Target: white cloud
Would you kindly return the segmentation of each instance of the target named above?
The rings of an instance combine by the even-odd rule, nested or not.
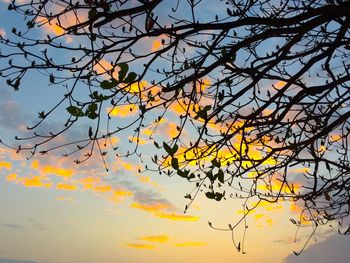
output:
[[[350,255],[350,236],[343,236],[335,234],[322,241],[316,243],[310,246],[305,250],[298,256],[291,254],[284,259],[284,263],[312,263],[310,262],[325,263],[333,262],[340,263],[349,263]]]

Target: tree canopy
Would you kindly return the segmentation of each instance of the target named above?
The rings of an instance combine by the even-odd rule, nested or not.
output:
[[[74,160],[78,164],[87,160],[94,154],[99,154],[103,160],[113,152],[120,158],[135,155],[142,159],[149,158],[142,149],[144,140],[153,141],[153,167],[148,166],[144,169],[181,177],[194,185],[193,192],[186,194],[190,204],[199,192],[216,201],[228,198],[241,198],[245,200],[243,218],[261,202],[293,201],[303,206],[299,220],[291,220],[296,226],[308,222],[315,226],[334,220],[342,220],[349,215],[350,189],[349,137],[350,129],[350,73],[350,1],[298,0],[253,0],[249,1],[165,0],[95,0],[75,1],[33,0],[12,2],[8,7],[24,17],[24,28],[13,28],[11,34],[1,36],[0,74],[14,90],[21,89],[27,77],[39,71],[51,85],[59,87],[64,93],[51,108],[40,111],[38,122],[28,129],[31,134],[27,137],[17,137],[20,143],[15,149],[19,151],[28,151],[30,155],[43,154],[63,148],[66,156],[79,156]],[[85,123],[89,124],[84,137],[60,145],[59,137],[71,129]],[[63,112],[66,117],[61,129],[40,131],[42,124]],[[163,120],[169,118],[175,123],[170,137],[157,135]],[[117,135],[132,141],[132,147],[126,151],[115,147],[111,138]],[[339,226],[340,233],[349,234],[350,228]],[[248,205],[247,200],[254,200],[256,205]],[[106,143],[111,150],[103,150]],[[231,231],[235,226],[230,225],[227,230]]]

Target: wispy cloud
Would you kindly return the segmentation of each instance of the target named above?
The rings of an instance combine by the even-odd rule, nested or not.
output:
[[[136,238],[139,240],[147,241],[152,242],[165,243],[169,241],[170,237],[166,235],[158,235],[154,236],[147,236]]]
[[[128,246],[128,247],[136,249],[149,249],[151,250],[157,248],[153,245],[146,244],[134,243],[125,244]]]
[[[350,249],[349,251],[350,243],[350,239],[346,236],[342,236],[335,234],[324,240],[311,245],[307,248],[298,256],[291,253],[284,259],[284,263],[308,263],[312,262],[323,263],[335,262],[340,263],[348,263],[350,258]]]
[[[2,223],[4,224],[0,224],[1,227],[7,228],[15,230],[21,230],[25,228],[21,225],[16,224],[12,224]]]

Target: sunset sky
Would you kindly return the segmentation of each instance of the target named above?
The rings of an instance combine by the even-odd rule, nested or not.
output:
[[[76,166],[72,158],[64,158],[60,151],[41,156],[36,155],[28,160],[29,152],[18,153],[0,144],[0,263],[51,263],[72,262],[76,263],[95,262],[149,263],[204,262],[276,263],[317,262],[328,262],[347,263],[350,257],[350,240],[346,237],[341,237],[329,226],[322,228],[310,242],[303,254],[297,257],[292,253],[301,249],[313,230],[307,227],[299,230],[290,222],[290,218],[297,218],[301,209],[292,203],[262,204],[260,208],[252,212],[247,221],[248,227],[243,254],[235,249],[230,232],[214,230],[209,227],[208,222],[221,229],[237,222],[242,214],[242,201],[228,198],[220,202],[207,199],[202,193],[192,204],[187,213],[183,212],[188,200],[183,197],[195,187],[180,177],[170,177],[149,172],[138,172],[142,165],[139,159],[134,157],[123,159],[112,154],[107,157],[108,173],[97,154],[85,163]],[[61,87],[47,85],[47,81],[38,72],[24,79],[24,84],[19,91],[15,91],[0,78],[0,139],[12,145],[15,135],[25,134],[26,128],[34,123],[40,110],[48,109],[60,99]],[[9,36],[13,26],[22,23],[21,18],[6,9],[9,1],[0,0],[0,35]],[[169,115],[160,126],[158,138],[171,138],[176,132],[176,125]],[[111,113],[117,123],[137,113],[137,109],[127,106]],[[128,148],[133,137],[128,133],[112,138],[113,144],[121,148]],[[145,152],[145,159],[149,159],[154,147],[145,130],[140,142]],[[63,114],[56,119],[51,119],[42,126],[43,131],[60,127],[67,116]],[[76,127],[63,139],[62,143],[86,133],[88,125],[83,123],[80,127]],[[244,225],[240,225],[234,232],[235,241],[242,241]],[[40,28],[42,34],[59,34],[60,29],[53,27]],[[159,46],[159,38],[145,43],[145,47],[155,51]],[[67,37],[66,42],[75,41]]]

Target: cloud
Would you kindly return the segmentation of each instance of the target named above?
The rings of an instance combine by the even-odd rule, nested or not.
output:
[[[155,242],[164,243],[168,242],[170,238],[168,237],[170,236],[164,235],[158,235],[156,236],[147,236],[136,238],[139,240],[147,241],[151,242]]]
[[[75,185],[66,183],[59,183],[56,185],[56,189],[60,190],[71,191],[75,191],[79,188]]]
[[[302,255],[296,256],[293,254],[288,255],[284,260],[284,263],[308,263],[312,262],[323,263],[335,262],[340,263],[348,263],[350,258],[350,249],[349,251],[350,244],[350,240],[348,236],[342,236],[335,234],[324,240],[311,245],[300,254]]]
[[[20,225],[16,224],[0,224],[1,227],[3,227],[15,230],[19,230],[24,229],[24,227]]]
[[[12,168],[12,163],[4,161],[0,161],[0,170],[3,168],[9,169],[8,170]]]
[[[30,119],[28,115],[24,112],[22,107],[16,102],[10,99],[10,92],[1,87],[0,92],[4,93],[4,97],[2,94],[0,101],[0,126],[5,129],[12,129],[23,130],[24,124]]]
[[[188,215],[182,213],[178,213],[179,209],[170,202],[164,198],[160,198],[158,194],[152,191],[145,192],[139,191],[135,193],[133,204],[132,202],[131,207],[133,208],[143,210],[150,213],[154,216],[163,219],[178,221],[198,221],[199,217]]]
[[[125,245],[129,246],[128,247],[136,249],[154,249],[157,248],[153,245],[145,244],[134,243],[130,243]]]
[[[196,216],[187,215],[183,214],[173,213],[155,212],[154,214],[155,216],[160,218],[173,220],[176,221],[198,221],[200,218]]]
[[[25,260],[21,260],[9,259],[0,258],[0,263],[40,263],[37,261]]]
[[[5,37],[6,35],[6,31],[2,28],[0,28],[0,37]]]

